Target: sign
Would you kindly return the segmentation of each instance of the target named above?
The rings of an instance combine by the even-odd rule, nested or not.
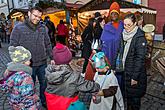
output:
[[[133,0],[133,3],[137,4],[141,4],[141,0]]]

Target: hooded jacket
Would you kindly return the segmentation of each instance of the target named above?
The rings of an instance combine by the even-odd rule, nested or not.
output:
[[[4,79],[2,80],[0,80],[0,88],[5,91],[7,92],[8,96],[9,103],[12,107],[12,109],[17,110],[26,110],[24,109],[33,110],[39,110],[40,108],[40,103],[39,98],[35,93],[34,89],[34,85],[33,81],[31,77],[32,69],[30,67],[20,63],[9,63],[6,71],[3,76],[4,76]]]
[[[50,94],[46,94],[46,101],[47,99],[48,108],[49,110],[49,97],[47,97],[47,96],[51,94],[54,95],[54,99],[52,100],[54,104],[54,109],[62,110],[66,110],[67,108],[73,100],[72,99],[77,96],[79,92],[96,92],[100,89],[99,84],[95,83],[94,82],[85,80],[79,73],[74,73],[72,69],[71,69],[69,65],[48,65],[47,69],[46,67],[46,71],[47,85],[46,92]],[[61,103],[64,106],[60,106]]]

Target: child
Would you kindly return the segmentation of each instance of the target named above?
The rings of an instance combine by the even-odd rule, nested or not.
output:
[[[13,47],[15,46],[10,46],[8,50],[9,50],[10,57],[12,61],[12,62],[9,63],[5,72],[3,75],[3,79],[1,80],[0,81],[0,87],[1,89],[6,91],[8,95],[9,104],[10,104],[13,110],[39,110],[40,108],[39,104],[40,105],[38,96],[35,93],[34,88],[34,84],[32,78],[31,79],[32,69],[29,67],[30,63],[31,55],[30,51],[21,46]]]
[[[115,106],[116,110],[124,110],[124,107],[122,95],[119,87],[117,79],[114,74],[114,73],[110,71],[108,64],[106,63],[105,56],[103,52],[97,52],[97,53],[93,55],[92,59],[93,63],[93,65],[95,68],[97,72],[95,73],[94,80],[98,83],[99,83],[101,88],[99,92],[93,96],[93,98],[90,105],[90,110],[112,110]],[[116,101],[113,100],[116,99]]]
[[[46,69],[47,86],[45,94],[47,103],[48,110],[67,110],[71,103],[77,101],[78,99],[78,93],[81,92],[96,92],[99,90],[99,86],[98,84],[91,81],[87,81],[78,73],[74,73],[70,66],[69,65],[70,60],[71,62],[72,56],[72,55],[69,49],[65,46],[59,43],[57,43],[53,50],[53,56],[55,63],[55,65],[48,65],[48,67]]]

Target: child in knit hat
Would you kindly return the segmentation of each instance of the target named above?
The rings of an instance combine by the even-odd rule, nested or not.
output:
[[[0,80],[0,89],[5,90],[8,95],[9,104],[10,104],[12,109],[15,110],[39,110],[40,108],[40,103],[39,98],[35,93],[34,89],[34,85],[33,81],[31,77],[32,71],[31,67],[29,67],[30,63],[31,55],[30,51],[21,46],[13,47],[15,46],[11,46],[8,48],[10,57],[12,61],[7,66],[7,68],[4,74],[3,75],[3,79]]]
[[[53,49],[53,56],[55,63],[55,65],[51,65],[51,64],[46,68],[46,72],[47,86],[45,93],[48,110],[67,110],[71,104],[72,103],[78,101],[78,93],[81,92],[89,92],[93,93],[94,92],[98,92],[99,88],[99,84],[96,83],[91,81],[84,80],[84,79],[79,73],[75,73],[70,66],[69,63],[72,59],[72,55],[68,47],[64,46],[63,44],[57,43],[55,47]],[[80,110],[80,108],[78,109],[71,109],[74,110]],[[84,110],[86,110],[85,108]]]
[[[100,84],[100,91],[98,93],[94,94],[91,101],[90,108],[89,110],[112,110],[115,104],[116,104],[116,110],[124,110],[124,105],[122,96],[118,82],[116,77],[113,72],[111,72],[108,65],[109,65],[106,61],[104,53],[100,51],[100,52],[95,53],[92,57],[93,66],[96,70],[95,76],[94,77],[94,81]],[[116,99],[114,102],[114,98]]]

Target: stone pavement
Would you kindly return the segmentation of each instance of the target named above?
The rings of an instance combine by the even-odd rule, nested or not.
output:
[[[149,70],[147,74],[148,74],[148,84],[147,91],[146,95],[142,98],[142,103],[141,110],[165,110],[165,94],[163,94],[163,91],[165,91],[165,85],[162,84],[165,82],[165,78],[162,77],[159,72],[157,72]],[[4,71],[6,67],[6,65],[10,60],[9,55],[7,50],[8,44],[2,44],[2,48],[0,48],[0,77]],[[74,69],[75,71],[80,72],[82,68],[83,67],[78,66],[77,63],[80,59],[74,59],[73,61],[72,59],[71,65]],[[0,92],[0,110],[3,110],[3,102],[5,98],[5,94],[3,97],[2,94],[4,93]],[[7,102],[7,100],[4,105],[4,110],[10,110],[10,108]],[[38,83],[36,87],[37,89],[39,88]]]
[[[2,48],[0,48],[0,77],[1,77],[3,72],[5,71],[6,67],[7,64],[10,60],[7,48],[8,48],[8,44],[3,44],[2,42]],[[6,99],[6,94],[0,91],[0,110],[10,110],[10,106],[8,105],[7,100],[5,102],[7,103],[4,103],[5,97]]]
[[[162,92],[165,92],[165,88],[164,81],[165,83],[165,78],[162,77],[164,76],[161,76],[159,72],[155,72],[155,71],[148,70],[147,73],[148,76],[147,77],[148,86],[147,87],[147,92],[143,98],[142,97],[141,108],[140,110],[165,110],[165,93]],[[81,68],[82,69],[80,66],[76,66],[77,64],[77,60],[74,60],[73,59],[71,67],[72,66],[74,67],[76,71],[81,72]],[[78,60],[80,60],[79,58]]]

